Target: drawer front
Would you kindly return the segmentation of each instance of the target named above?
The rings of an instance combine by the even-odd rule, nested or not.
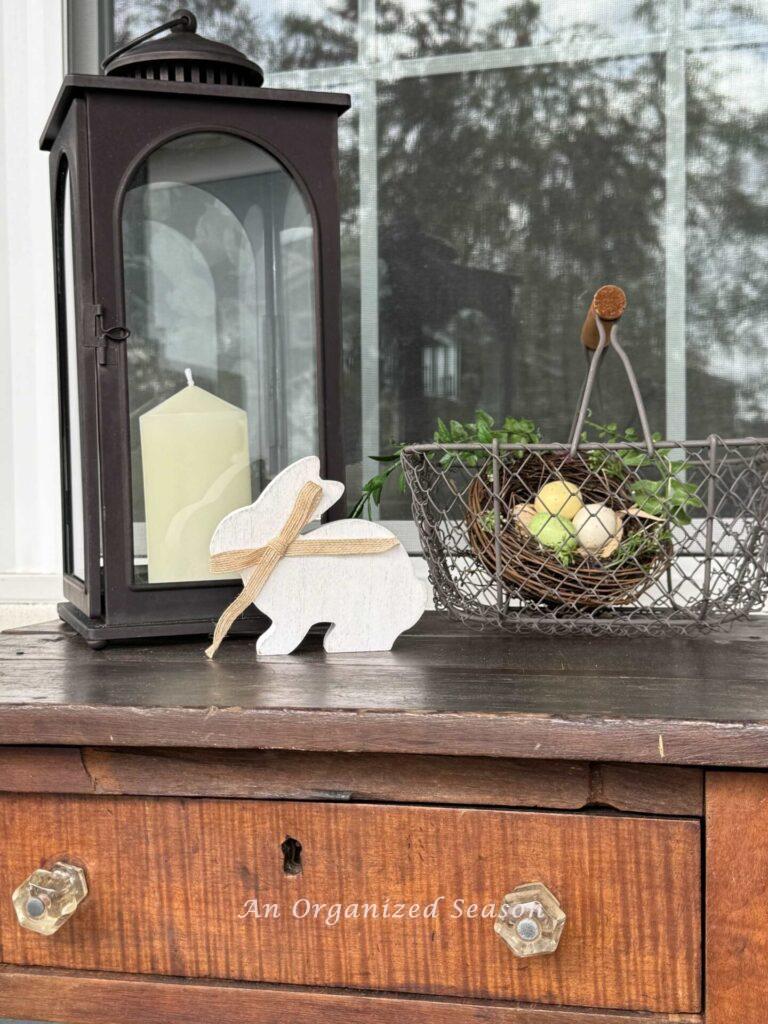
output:
[[[700,1011],[700,828],[693,820],[441,808],[188,799],[20,796],[0,796],[0,887],[0,961],[11,964],[439,994],[577,1006],[675,1012]],[[71,919],[50,938],[20,928],[9,894],[36,868],[64,858],[85,866],[90,893]],[[551,954],[519,960],[494,931],[494,918],[506,893],[529,882],[544,882],[559,900],[567,918],[558,949]],[[300,868],[287,860],[281,847],[287,836],[301,843]]]

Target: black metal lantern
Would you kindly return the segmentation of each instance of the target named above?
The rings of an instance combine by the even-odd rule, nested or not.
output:
[[[346,95],[264,90],[262,70],[235,49],[198,36],[194,15],[180,10],[169,22],[107,58],[104,76],[67,75],[40,142],[50,155],[57,303],[64,538],[65,597],[59,614],[96,647],[111,639],[206,633],[239,587],[208,575],[207,542],[224,513],[250,502],[273,475],[297,457],[317,452],[325,475],[343,481],[339,402],[339,229],[337,119],[350,105]],[[239,628],[260,629],[263,622],[255,612]]]

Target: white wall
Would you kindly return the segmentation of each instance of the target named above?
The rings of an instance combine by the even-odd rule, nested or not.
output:
[[[50,600],[58,597],[61,560],[56,369],[51,241],[47,154],[39,152],[38,140],[63,74],[63,24],[61,0],[0,0],[0,600]]]

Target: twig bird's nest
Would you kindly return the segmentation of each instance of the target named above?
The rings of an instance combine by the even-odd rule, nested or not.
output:
[[[511,591],[530,599],[573,608],[598,608],[628,604],[634,601],[665,571],[673,558],[670,542],[657,540],[661,521],[637,510],[629,488],[634,478],[630,473],[620,482],[590,467],[584,455],[529,453],[506,460],[501,472],[498,551],[492,482],[479,472],[470,485],[467,494],[467,523],[470,543],[477,556],[490,573],[497,575]],[[584,503],[605,503],[621,518],[621,534],[607,543],[597,555],[578,549],[569,565],[562,564],[555,551],[542,546],[526,527],[532,516],[532,503],[543,485],[553,480],[569,481],[578,487]],[[635,535],[648,537],[648,545],[638,544],[638,553],[621,561],[617,556],[620,542]]]

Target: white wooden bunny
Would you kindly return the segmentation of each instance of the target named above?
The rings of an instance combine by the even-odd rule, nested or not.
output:
[[[273,623],[257,641],[258,655],[278,655],[292,653],[315,623],[332,623],[323,640],[327,653],[390,650],[398,635],[418,622],[426,606],[426,587],[414,574],[407,553],[391,532],[378,523],[351,519],[329,522],[293,541],[301,522],[314,522],[341,498],[345,487],[341,483],[321,479],[319,458],[312,456],[299,460],[282,471],[265,489],[252,505],[233,511],[221,521],[211,540],[212,565],[219,565],[218,571],[238,568],[244,582],[244,594],[222,616],[207,655],[211,658],[234,618],[250,603],[247,589],[257,587],[252,601]],[[304,514],[296,518],[297,506],[304,506]],[[285,526],[292,519],[294,529]]]

